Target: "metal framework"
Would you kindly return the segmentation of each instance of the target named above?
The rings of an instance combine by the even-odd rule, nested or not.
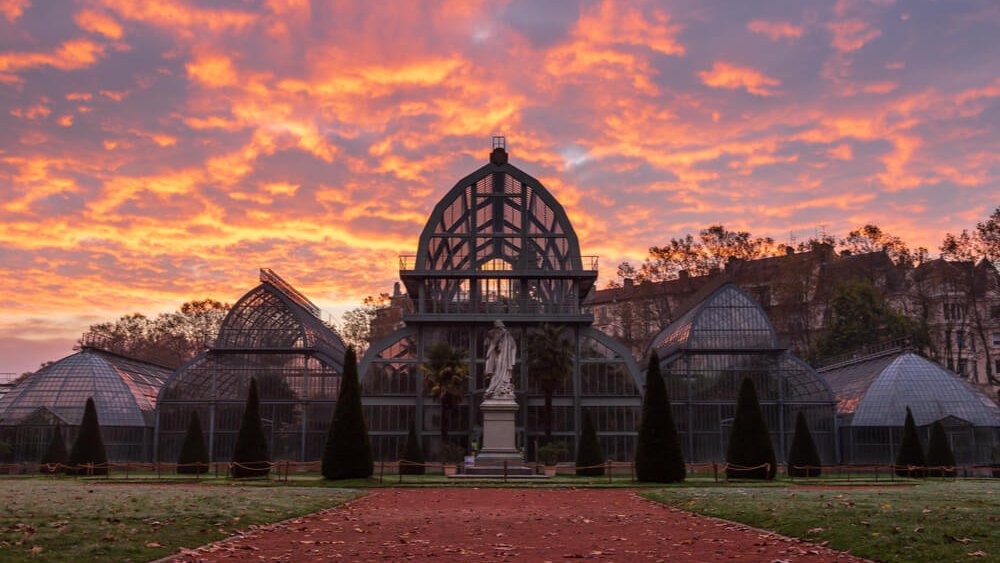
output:
[[[154,408],[157,394],[171,373],[168,368],[132,359],[91,347],[84,347],[81,351],[64,358],[38,371],[21,382],[0,400],[0,433],[13,447],[14,460],[18,462],[37,462],[45,452],[56,424],[63,426],[63,436],[70,444],[75,437],[88,398],[93,397],[109,461],[148,461],[152,452]]]
[[[1000,442],[1000,408],[987,397],[955,374],[935,363],[908,350],[896,348],[823,368],[820,373],[829,381],[837,396],[844,458],[848,463],[892,463],[901,440],[906,408],[910,408],[922,439],[926,446],[931,425],[940,419],[945,428],[958,464],[986,464],[991,462],[991,451],[994,444]]]
[[[428,451],[435,452],[440,448],[439,435],[441,408],[425,393],[421,368],[426,348],[442,340],[469,352],[470,380],[466,395],[452,416],[450,440],[465,446],[477,440],[481,419],[478,408],[485,387],[483,337],[495,319],[502,319],[517,340],[516,391],[519,404],[518,439],[530,459],[541,436],[543,394],[525,365],[526,335],[544,322],[563,325],[574,343],[575,357],[572,378],[554,395],[553,436],[574,450],[584,408],[591,412],[608,457],[631,459],[641,404],[641,379],[635,361],[625,347],[592,328],[593,316],[582,310],[581,303],[597,279],[598,257],[581,256],[577,236],[562,206],[539,181],[508,163],[505,142],[496,139],[489,163],[459,181],[436,205],[420,237],[416,255],[400,256],[400,276],[414,304],[414,311],[404,315],[406,327],[373,344],[360,363],[365,411],[377,457],[394,460],[403,446],[409,421],[414,419]]]
[[[739,387],[744,378],[750,377],[753,381],[770,430],[773,444],[779,459],[784,459],[791,444],[797,412],[804,412],[824,464],[836,462],[835,396],[829,386],[813,369],[780,346],[774,328],[763,309],[747,293],[730,283],[725,283],[691,308],[654,338],[651,345],[658,352],[662,373],[669,390],[675,420],[686,449],[686,460],[693,462],[724,461]]]
[[[274,458],[312,460],[319,459],[339,388],[345,350],[342,339],[318,318],[315,306],[270,270],[261,270],[261,284],[242,297],[228,314],[213,345],[209,350],[179,369],[164,386],[159,396],[156,420],[158,441],[157,460],[172,461],[176,459],[192,412],[198,411],[208,441],[211,459],[222,461],[230,459],[240,423],[251,378],[257,379],[261,404],[261,415],[268,435],[271,454]]]

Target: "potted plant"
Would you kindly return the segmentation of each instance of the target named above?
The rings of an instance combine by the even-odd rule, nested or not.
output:
[[[565,442],[560,441],[550,442],[538,448],[537,457],[545,466],[544,472],[547,477],[553,477],[556,473],[556,467],[558,462],[563,460],[568,457],[569,451]]]
[[[441,456],[443,464],[443,471],[446,476],[452,476],[456,474],[457,470],[457,466],[463,459],[465,453],[465,449],[453,443],[445,443],[441,449]]]

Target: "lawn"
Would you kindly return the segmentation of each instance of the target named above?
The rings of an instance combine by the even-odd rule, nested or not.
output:
[[[356,491],[334,488],[269,487],[265,486],[177,484],[116,484],[97,479],[14,478],[0,480],[0,494],[4,507],[0,515],[0,560],[25,560],[70,561],[91,560],[146,561],[160,558],[176,552],[182,547],[191,548],[230,536],[237,530],[282,520],[338,505],[358,495]]]
[[[695,488],[691,487],[670,488],[641,493],[647,498],[689,511],[744,523],[817,543],[879,561],[931,562],[973,560],[1000,560],[1000,481],[978,480],[941,481],[935,480],[908,486],[823,490],[792,486],[782,488],[745,486]]]

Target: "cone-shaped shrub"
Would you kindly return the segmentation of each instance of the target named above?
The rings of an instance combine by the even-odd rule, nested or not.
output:
[[[209,458],[207,446],[203,434],[198,411],[193,411],[177,462],[177,474],[202,474],[207,472],[209,467]]]
[[[673,419],[668,393],[660,372],[658,355],[655,351],[650,355],[646,378],[646,387],[643,402],[636,454],[636,475],[639,481],[667,483],[683,481],[687,475],[680,442]]]
[[[727,467],[727,478],[773,479],[776,473],[776,458],[767,427],[757,396],[755,386],[750,378],[744,378],[739,390],[735,414],[729,438],[726,460],[732,468]],[[750,470],[743,468],[757,468]]]
[[[83,418],[75,441],[70,452],[67,463],[71,467],[67,470],[67,474],[76,475],[106,475],[108,471],[106,451],[102,439],[95,405],[92,398],[88,398],[85,407]],[[99,467],[86,467],[90,465]]]
[[[424,458],[420,440],[417,434],[415,424],[412,419],[410,422],[406,445],[401,457],[402,461],[410,462],[413,464],[400,464],[399,469],[399,473],[406,475],[421,475],[425,474]]]
[[[947,437],[943,424],[940,420],[933,423],[930,432],[926,461],[929,468],[928,471],[929,476],[936,477],[951,477],[955,475],[955,458]]]
[[[582,431],[576,459],[576,474],[582,476],[603,476],[605,472],[604,467],[604,455],[594,426],[588,412],[583,411]]]
[[[788,455],[788,474],[794,477],[818,477],[821,473],[821,460],[812,437],[803,412],[799,411],[796,418],[796,429]]]
[[[901,441],[895,462],[897,475],[920,478],[925,476],[924,469],[926,462],[913,417],[910,408],[906,406],[906,414]]]
[[[61,425],[56,424],[46,451],[40,461],[39,471],[46,474],[63,472],[64,468],[60,466],[56,464],[65,464],[67,460],[67,452],[64,439],[62,435]]]
[[[266,437],[260,415],[258,387],[256,378],[252,377],[241,424],[234,449],[232,460],[231,474],[235,478],[260,477],[268,475],[270,471],[270,459]]]
[[[371,446],[363,415],[358,378],[357,360],[354,348],[349,346],[345,355],[344,370],[341,379],[341,384],[322,459],[322,471],[324,478],[331,480],[369,477],[373,472],[373,458]]]

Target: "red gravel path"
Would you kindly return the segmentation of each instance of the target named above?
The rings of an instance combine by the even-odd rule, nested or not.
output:
[[[699,516],[646,501],[627,490],[446,489],[382,489],[344,506],[247,533],[244,537],[185,552],[180,561],[254,560],[259,561],[309,561],[327,559],[359,561],[433,560],[438,561],[561,561],[581,558],[600,561],[799,561],[818,562],[863,560],[835,551],[733,523]]]

